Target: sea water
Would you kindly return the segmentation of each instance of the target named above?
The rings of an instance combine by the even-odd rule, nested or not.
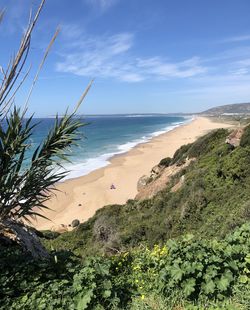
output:
[[[79,130],[81,135],[77,146],[73,147],[70,152],[70,163],[64,163],[64,167],[69,171],[67,178],[73,178],[85,175],[96,169],[106,166],[110,163],[110,158],[115,155],[125,153],[137,145],[148,141],[154,137],[171,130],[182,124],[190,121],[190,117],[162,115],[111,115],[109,116],[87,116],[80,118],[80,121],[86,124]],[[28,157],[31,156],[32,152],[46,136],[49,131],[53,126],[55,120],[52,118],[33,119],[33,121],[39,124],[35,127],[34,132],[30,141],[32,146],[27,155]]]

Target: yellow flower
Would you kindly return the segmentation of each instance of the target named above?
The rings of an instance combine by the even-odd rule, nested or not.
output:
[[[146,295],[141,295],[141,299],[144,300],[145,296]]]

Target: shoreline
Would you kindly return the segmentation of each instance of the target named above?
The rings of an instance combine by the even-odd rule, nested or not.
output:
[[[62,225],[68,226],[75,219],[84,222],[94,215],[97,210],[106,205],[113,204],[124,204],[129,199],[134,199],[137,193],[137,182],[142,175],[148,175],[153,166],[157,165],[162,158],[167,157],[172,157],[174,153],[181,145],[193,142],[200,136],[213,129],[233,127],[231,124],[219,123],[215,122],[208,118],[199,116],[194,119],[157,136],[146,142],[138,144],[130,150],[124,153],[115,155],[109,159],[110,163],[106,166],[93,171],[86,175],[66,180],[56,185],[57,192],[46,204],[51,210],[40,211],[42,215],[48,217],[51,221],[41,218],[37,218],[37,221],[33,221],[33,225],[36,229],[43,230],[49,229],[56,230]],[[110,189],[110,184],[115,184],[116,188],[114,191]]]
[[[183,117],[183,121],[176,122],[158,130],[151,133],[146,134],[139,138],[134,139],[125,143],[117,145],[117,150],[109,153],[105,153],[100,155],[96,157],[89,158],[82,162],[78,162],[64,168],[70,172],[64,179],[59,182],[61,183],[70,180],[85,176],[99,169],[104,168],[110,165],[111,161],[114,157],[126,154],[130,151],[138,146],[138,145],[150,142],[153,139],[174,129],[180,126],[190,123],[194,118],[194,116],[190,117]],[[93,167],[93,162],[95,162],[95,167]],[[90,167],[88,169],[88,163]],[[73,169],[77,167],[77,170]]]

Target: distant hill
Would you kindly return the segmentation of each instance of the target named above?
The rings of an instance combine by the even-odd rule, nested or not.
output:
[[[208,115],[212,115],[231,114],[250,114],[250,103],[242,103],[238,104],[232,104],[215,107],[207,110],[203,112],[200,113],[202,114]]]

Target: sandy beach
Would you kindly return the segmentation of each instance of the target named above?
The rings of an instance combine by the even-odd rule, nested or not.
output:
[[[123,204],[129,199],[133,199],[137,193],[137,183],[139,178],[143,175],[148,175],[151,169],[154,165],[158,164],[161,159],[168,156],[172,157],[174,153],[181,145],[193,142],[198,137],[213,129],[233,126],[228,124],[215,122],[203,117],[196,117],[192,122],[178,127],[168,132],[158,136],[146,143],[140,144],[128,152],[112,158],[108,166],[94,171],[87,175],[60,183],[55,187],[59,190],[53,198],[47,202],[47,206],[52,210],[43,211],[42,214],[50,219],[50,221],[40,218],[33,224],[38,230],[54,229],[61,224],[69,225],[75,219],[79,219],[81,223],[85,221],[95,214],[96,210],[108,204]],[[112,183],[117,187],[113,190],[109,189]]]

